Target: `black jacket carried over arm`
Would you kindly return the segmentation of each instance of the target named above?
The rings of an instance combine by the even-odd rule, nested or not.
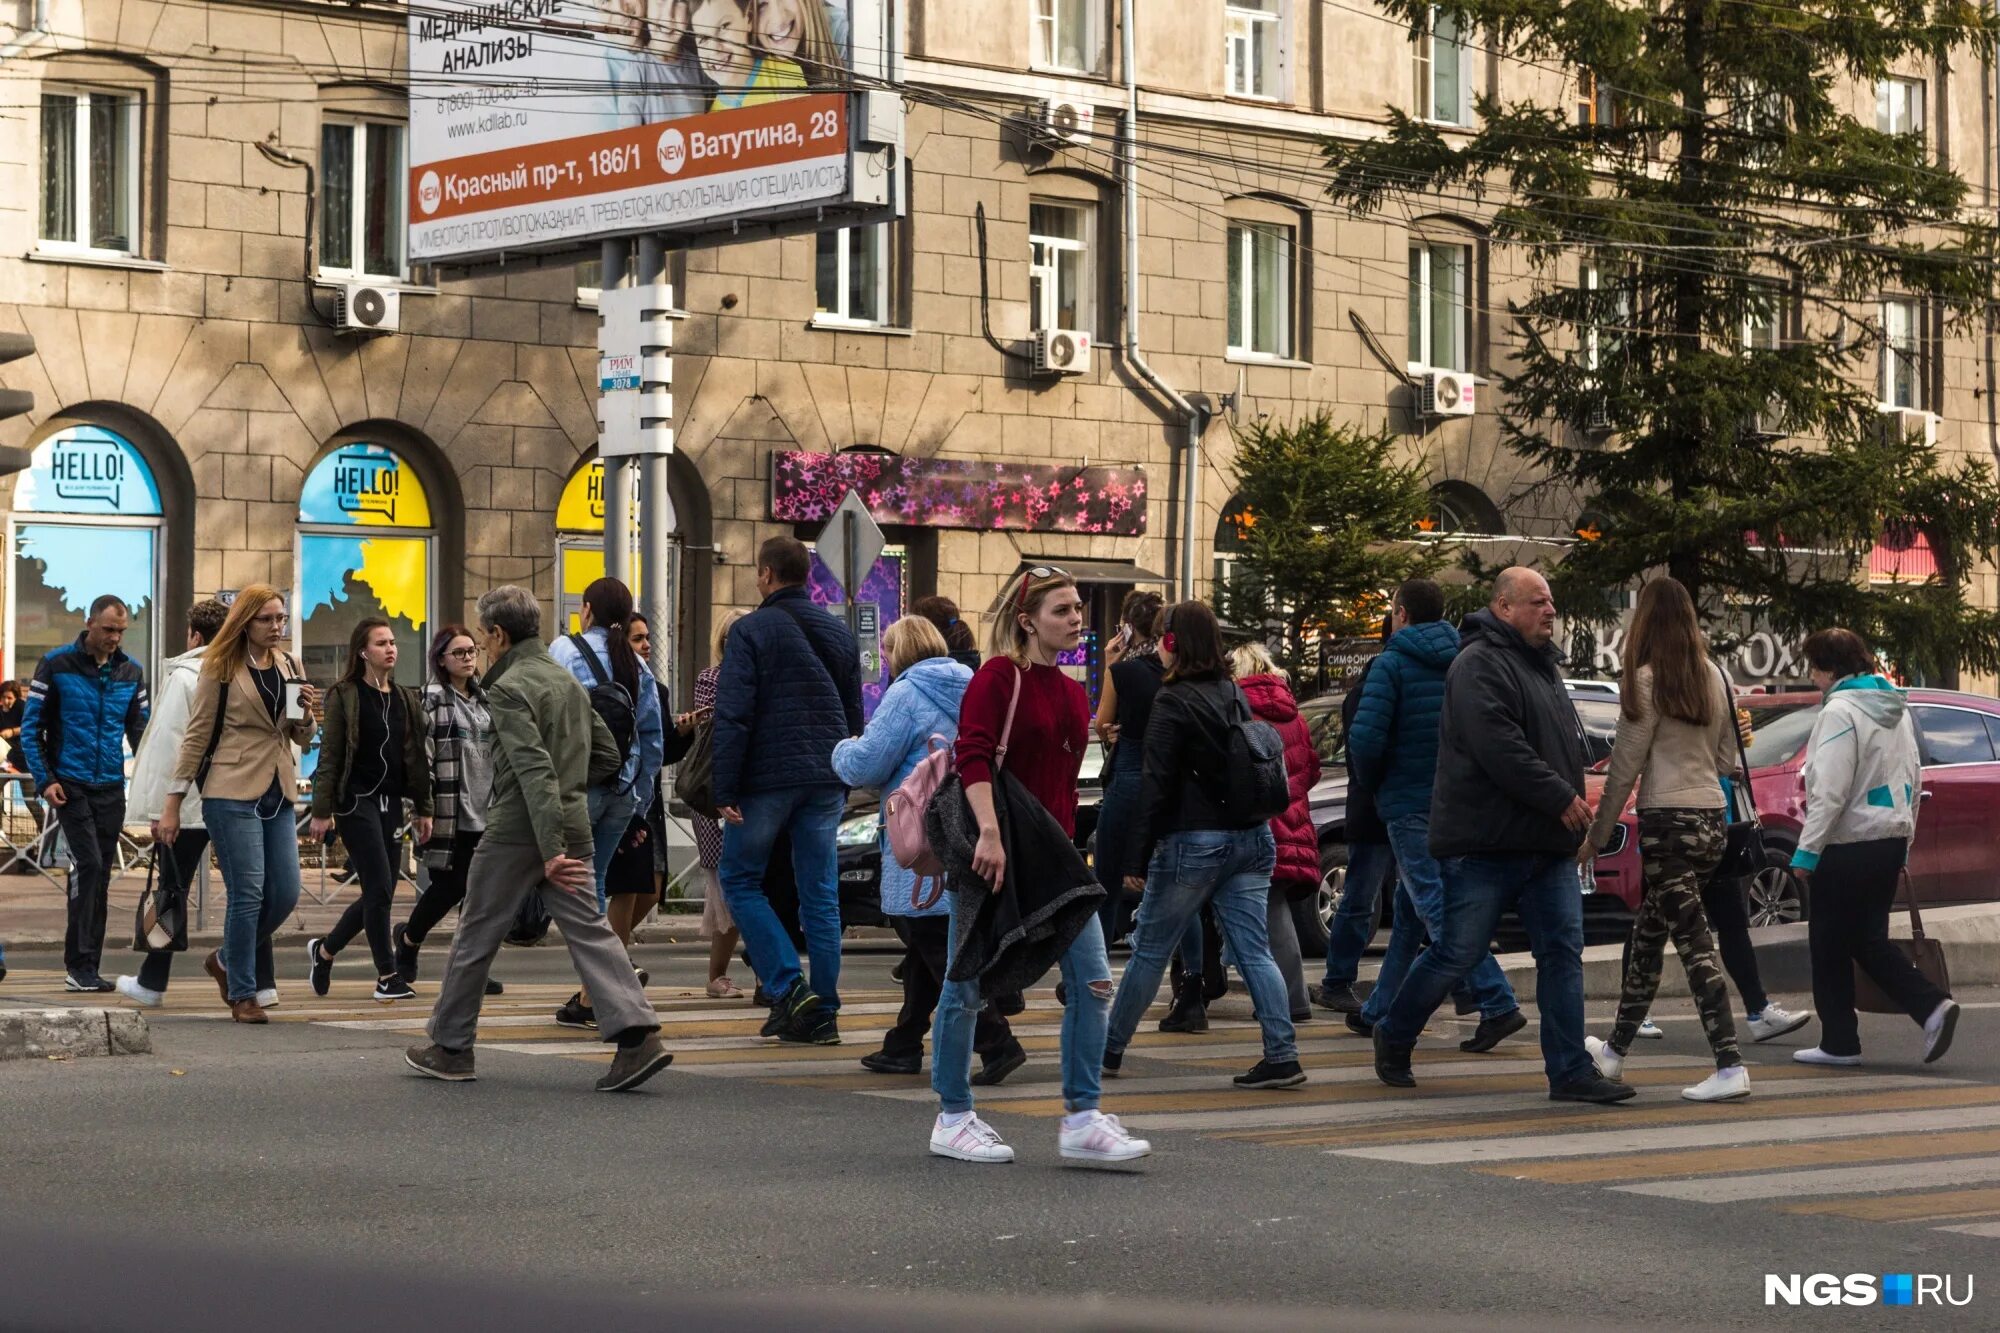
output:
[[[1343,744],[1343,760],[1348,779],[1345,801],[1344,839],[1350,846],[1356,843],[1387,843],[1388,836],[1385,823],[1377,811],[1374,789],[1363,782],[1355,772],[1351,753],[1346,750],[1345,740],[1351,730],[1369,673],[1379,663],[1379,655],[1368,659],[1355,683],[1342,700],[1341,721]]]
[[[1430,824],[1430,850],[1434,857],[1513,853],[1573,856],[1583,836],[1564,827],[1560,815],[1585,788],[1582,729],[1561,677],[1562,654],[1552,644],[1536,649],[1511,627],[1483,609],[1468,617],[1462,627],[1462,647],[1447,676]]]
[[[1155,696],[1146,732],[1139,801],[1139,836],[1133,873],[1144,873],[1158,840],[1172,833],[1260,827],[1265,821],[1232,819],[1219,808],[1213,794],[1227,778],[1222,751],[1223,733],[1239,702],[1248,717],[1249,705],[1232,679],[1169,682]]]

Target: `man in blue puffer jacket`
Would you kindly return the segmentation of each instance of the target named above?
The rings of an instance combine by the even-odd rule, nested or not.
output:
[[[1374,988],[1355,1028],[1370,1031],[1387,1011],[1419,951],[1426,931],[1436,932],[1442,922],[1444,889],[1440,867],[1429,851],[1430,813],[1446,674],[1459,649],[1459,633],[1443,619],[1442,589],[1429,579],[1412,579],[1399,588],[1393,610],[1394,635],[1366,681],[1357,714],[1348,734],[1348,751],[1357,774],[1375,785],[1377,807],[1387,825],[1400,877],[1392,935]],[[1467,979],[1482,1018],[1474,1035],[1460,1044],[1466,1052],[1486,1052],[1526,1025],[1515,996],[1496,961],[1488,953]]]
[[[142,668],[121,650],[129,622],[129,609],[121,599],[108,593],[92,602],[84,630],[74,642],[47,653],[36,667],[23,717],[21,739],[36,790],[56,813],[71,853],[65,944],[66,991],[110,992],[115,986],[99,976],[107,913],[108,886],[125,814],[125,756],[128,743],[135,751],[149,718],[149,702]]]
[[[863,731],[858,646],[845,624],[812,603],[805,588],[811,560],[803,543],[782,535],[765,541],[758,552],[757,584],[763,603],[731,629],[721,668],[713,724],[713,796],[725,826],[719,881],[756,972],[774,1002],[761,1035],[791,1042],[836,1044],[840,942],[836,832],[845,807],[845,788],[831,766],[834,745]],[[790,835],[800,917],[811,965],[810,985],[801,972],[797,952],[762,889],[773,845],[782,832]]]

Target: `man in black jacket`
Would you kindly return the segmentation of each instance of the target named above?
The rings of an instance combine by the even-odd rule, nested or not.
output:
[[[830,765],[834,745],[864,729],[857,641],[844,623],[813,604],[806,589],[811,556],[801,541],[782,535],[762,543],[756,580],[764,601],[731,629],[721,666],[713,726],[713,796],[725,826],[719,881],[756,972],[774,1002],[762,1035],[790,1042],[836,1044],[840,939],[836,831],[845,809],[846,790]],[[789,833],[802,928],[808,943],[811,983],[801,974],[798,953],[762,890],[774,843]]]
[[[1323,983],[1310,988],[1311,999],[1318,1006],[1347,1016],[1359,1015],[1363,1004],[1353,990],[1361,958],[1379,925],[1379,897],[1396,869],[1385,824],[1376,809],[1374,789],[1357,778],[1351,756],[1346,756],[1347,783],[1344,830],[1347,861],[1342,893],[1329,927]],[[1349,734],[1368,676],[1380,659],[1371,656],[1341,705],[1342,738]],[[1385,620],[1383,642],[1387,642],[1390,627]]]
[[[1517,909],[1536,959],[1540,1038],[1552,1100],[1614,1103],[1635,1095],[1628,1085],[1600,1077],[1584,1046],[1581,901],[1573,856],[1593,813],[1584,800],[1582,729],[1561,678],[1562,655],[1552,642],[1557,614],[1547,582],[1533,570],[1513,566],[1499,574],[1489,609],[1469,615],[1462,629],[1462,647],[1447,676],[1432,804],[1430,850],[1443,866],[1445,885],[1443,930],[1416,963],[1374,1034],[1376,1073],[1389,1086],[1414,1087],[1409,1060],[1417,1036],[1443,999],[1487,952],[1502,913]]]

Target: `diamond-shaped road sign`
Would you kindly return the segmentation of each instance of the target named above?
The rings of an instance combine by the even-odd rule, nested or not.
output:
[[[850,603],[858,596],[858,584],[865,579],[887,544],[885,535],[857,492],[850,488],[835,511],[829,518],[816,544],[817,555],[843,589]]]

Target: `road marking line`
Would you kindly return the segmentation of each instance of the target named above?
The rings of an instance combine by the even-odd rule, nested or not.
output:
[[[1694,1181],[1681,1181],[1612,1186],[1617,1192],[1714,1204],[1799,1196],[1871,1193],[1914,1186],[1956,1184],[2000,1180],[2000,1156],[1938,1162],[1769,1173]]]
[[[1986,1222],[1963,1225],[1949,1226],[1934,1228],[1939,1231],[1988,1238],[2000,1238],[2000,1222]]]
[[[2000,1107],[1936,1112],[1911,1112],[1841,1118],[1851,1123],[1857,1136],[1865,1129],[1881,1129],[1883,1133],[1847,1138],[1790,1127],[1811,1122],[1768,1121],[1747,1128],[1752,1131],[1768,1130],[1769,1139],[1758,1133],[1740,1133],[1735,1141],[1742,1146],[1702,1147],[1676,1152],[1640,1152],[1599,1159],[1476,1167],[1483,1174],[1551,1183],[1588,1184],[1830,1164],[1964,1156],[2000,1152],[2000,1130],[1966,1128],[1972,1125],[2000,1125]]]
[[[1427,1165],[1497,1162],[1634,1154],[1616,1159],[1633,1166],[1645,1163],[1650,1152],[1666,1149],[1709,1148],[1756,1142],[1767,1144],[1850,1137],[1882,1132],[1945,1130],[2000,1125],[2000,1105],[1922,1111],[1889,1112],[1851,1116],[1804,1116],[1790,1119],[1712,1124],[1695,1123],[1634,1130],[1610,1129],[1600,1132],[1497,1137],[1441,1144],[1347,1148],[1337,1155]],[[1544,1177],[1531,1168],[1523,1173],[1536,1178],[1562,1179],[1560,1174]],[[1661,1170],[1655,1174],[1674,1175],[1674,1170]]]
[[[1982,1216],[2000,1212],[2000,1188],[1901,1193],[1863,1199],[1850,1199],[1785,1206],[1781,1211],[1801,1215],[1830,1215],[1862,1220],[1896,1222]]]

